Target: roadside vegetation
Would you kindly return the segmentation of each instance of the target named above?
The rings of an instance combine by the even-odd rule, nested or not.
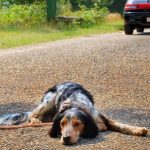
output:
[[[118,13],[110,13],[110,8],[111,1],[102,0],[102,1],[97,0],[93,1],[85,0],[78,0],[78,3],[74,1],[70,0],[58,0],[57,10],[57,16],[65,16],[65,18],[76,18],[69,21],[67,20],[57,19],[47,22],[46,9],[46,5],[45,0],[0,0],[0,49],[20,46],[39,43],[44,42],[67,38],[90,35],[93,34],[106,33],[110,32],[119,31],[123,29],[122,24],[123,26],[122,16]]]

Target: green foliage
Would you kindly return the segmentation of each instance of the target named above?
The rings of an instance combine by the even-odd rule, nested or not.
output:
[[[8,25],[27,26],[35,25],[37,26],[42,24],[46,24],[46,4],[44,3],[32,3],[34,4],[26,5],[18,5],[14,4],[9,6],[10,7],[2,7],[2,9],[0,11],[0,26]],[[80,9],[76,11],[72,11],[70,2],[66,0],[59,0],[58,3],[59,10],[58,15],[65,16],[82,18],[78,20],[74,20],[70,22],[60,21],[55,24],[55,23],[56,22],[52,23],[56,27],[60,29],[61,28],[73,29],[77,27],[88,27],[92,25],[99,24],[103,22],[105,17],[108,13],[108,9],[104,8],[100,8],[96,3],[93,7],[94,8],[88,8],[85,6],[84,5],[80,6]]]
[[[18,4],[22,4],[20,5],[25,4],[31,4],[37,2],[43,2],[46,0],[0,0],[0,3],[3,5]]]
[[[65,21],[61,21],[57,22],[57,27],[62,29],[63,28],[70,29],[74,29],[80,27],[84,28],[85,26],[86,28],[92,26],[92,25],[96,25],[100,24],[104,22],[105,18],[108,14],[109,12],[107,8],[99,8],[96,4],[93,8],[89,9],[84,6],[80,6],[80,10],[76,11],[72,11],[68,9],[65,9],[61,14],[61,15],[69,17],[76,17],[78,18],[70,22],[69,23],[64,20]]]
[[[71,10],[71,4],[69,0],[58,0],[57,3],[57,14],[59,15],[63,15],[65,11],[66,14],[67,10],[69,13]]]
[[[97,3],[102,7],[107,7],[107,8],[111,6],[114,0],[95,0],[96,4]]]
[[[71,21],[71,22],[60,21],[56,23],[57,22],[51,22],[51,24],[54,24],[54,27],[61,28],[73,29],[79,27],[89,27],[93,25],[100,24],[104,21],[110,10],[113,12],[122,12],[124,4],[126,0],[121,0],[123,1],[117,0],[57,0],[57,15],[59,16],[78,17],[79,19]],[[46,0],[0,0],[0,3],[4,5],[2,6],[0,10],[0,26],[8,25],[27,26],[36,25],[36,26],[47,23],[46,18]]]
[[[127,0],[113,0],[113,3],[107,8],[109,8],[111,12],[120,12],[118,13],[123,14],[124,6]]]
[[[72,10],[79,10],[81,5],[82,7],[83,5],[88,8],[92,8],[94,3],[94,1],[92,0],[70,0],[71,6],[72,6]]]
[[[81,26],[83,27],[87,27],[95,24],[101,24],[104,20],[105,18],[108,14],[108,10],[107,8],[103,8],[101,9],[97,7],[96,7],[89,9],[85,8],[87,7],[81,6],[80,10],[75,12],[73,12],[73,15],[77,16],[81,18],[82,18]]]
[[[46,15],[45,4],[35,5],[37,4],[33,4],[31,5],[12,5],[8,8],[2,8],[2,10],[0,12],[0,25],[21,25],[25,26],[34,25],[39,25],[45,22],[46,20]]]
[[[72,8],[72,10],[79,10],[81,5],[83,5],[87,7],[88,8],[94,8],[92,7],[96,4],[95,3],[100,7],[103,8],[101,7],[105,7],[110,8],[108,9],[112,12],[118,12],[122,14],[123,13],[123,9],[124,5],[127,0],[67,0],[70,1]],[[66,0],[61,0],[64,1]]]
[[[75,11],[80,10],[81,6],[85,6],[87,8],[93,8],[95,5],[96,4],[100,7],[107,7],[111,5],[113,1],[114,0],[58,0],[59,5],[61,5],[62,6],[67,4],[70,3],[71,7],[72,10]]]
[[[58,12],[59,14],[62,10],[68,8],[66,7],[71,7],[72,10],[75,11],[80,9],[80,6],[84,5],[87,8],[93,8],[95,4],[95,3],[99,5],[98,6],[102,7],[106,7],[109,8],[111,12],[118,12],[122,14],[123,13],[123,9],[124,5],[127,0],[57,0],[58,10]],[[22,5],[26,4],[41,3],[45,2],[46,4],[46,0],[0,0],[0,8],[4,6],[9,6],[13,4]]]

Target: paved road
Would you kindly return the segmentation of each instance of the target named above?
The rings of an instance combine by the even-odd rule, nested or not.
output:
[[[0,114],[6,113],[19,112],[30,110],[38,103],[46,89],[59,82],[70,81],[78,82],[88,89],[94,95],[96,106],[105,114],[116,120],[129,124],[148,127],[150,130],[150,32],[141,35],[135,34],[132,36],[126,36],[122,32],[118,33],[90,36],[58,41],[15,49],[0,52]],[[89,150],[93,149],[104,150],[126,150],[148,150],[150,147],[150,132],[147,137],[137,137],[125,135],[118,133],[110,132],[100,133],[97,138],[90,140],[81,139],[78,144],[69,147],[61,145],[58,139],[50,139],[47,135],[48,127],[44,127],[42,128],[30,128],[6,131],[0,131],[0,149],[5,150],[26,150],[71,149],[76,149]]]

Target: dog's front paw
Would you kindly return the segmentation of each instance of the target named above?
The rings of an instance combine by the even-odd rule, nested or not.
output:
[[[38,118],[35,118],[31,117],[28,122],[30,124],[42,123],[41,122]]]
[[[67,109],[70,109],[71,107],[70,103],[64,103],[64,104],[60,106],[59,112],[62,112]]]

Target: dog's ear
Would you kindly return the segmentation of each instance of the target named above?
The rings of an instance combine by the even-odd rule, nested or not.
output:
[[[61,133],[60,122],[64,115],[64,113],[60,113],[62,114],[58,113],[54,118],[53,120],[53,124],[51,129],[49,131],[49,136],[55,138],[57,138],[60,134],[61,136]]]
[[[97,136],[98,132],[98,128],[92,117],[89,115],[88,114],[85,118],[84,125],[85,123],[84,133],[83,131],[82,137],[87,138],[93,138]]]

